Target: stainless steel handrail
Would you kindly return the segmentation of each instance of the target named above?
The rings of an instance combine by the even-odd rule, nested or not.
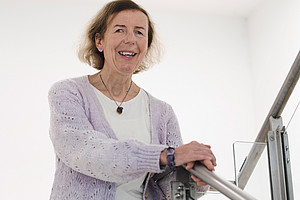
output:
[[[300,75],[300,50],[284,82],[265,120],[257,137],[255,142],[266,142],[267,134],[270,129],[269,124],[269,119],[272,115],[272,117],[277,118],[281,115],[290,96],[293,90],[296,85]],[[263,151],[265,147],[265,145],[254,143],[241,170],[238,176],[238,182],[240,188],[244,189]]]
[[[226,180],[215,173],[209,170],[203,165],[199,163],[196,163],[193,169],[189,170],[190,172],[220,192],[229,198],[233,200],[255,200],[255,198],[250,195],[232,183]]]

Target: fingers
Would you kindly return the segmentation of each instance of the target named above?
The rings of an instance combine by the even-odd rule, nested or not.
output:
[[[204,150],[208,151],[205,153],[208,153],[209,158],[208,159],[204,159],[201,161],[205,160],[209,160],[212,162],[210,163],[207,161],[205,162],[205,166],[206,166],[210,169],[212,170],[213,167],[217,165],[216,162],[216,158],[212,151],[211,150],[211,146],[209,145],[203,144],[199,144],[202,145],[207,148]],[[210,165],[212,164],[213,166]]]
[[[188,164],[187,162],[186,170],[189,170],[193,168],[194,166],[194,162],[189,162]]]
[[[211,161],[212,165],[215,166],[216,166],[216,159],[212,151],[211,150],[211,146],[209,145],[201,144],[195,141],[192,142],[181,146],[175,149],[175,162],[176,166],[180,166],[180,165],[189,163],[191,162],[208,160]],[[209,166],[209,169],[213,169],[212,168],[207,161],[206,165]],[[191,168],[189,167],[194,165],[193,164],[189,164],[188,168]]]
[[[212,171],[216,170],[214,168],[215,166],[213,164],[210,160],[206,160],[202,161],[199,161],[210,170]],[[187,165],[185,169],[188,170],[192,169],[194,167],[195,163],[196,162],[190,162],[188,163],[187,164]]]
[[[208,185],[206,183],[194,175],[191,175],[191,177],[193,180],[197,185],[198,186],[203,186]]]
[[[200,162],[209,169],[209,170],[214,171],[214,169],[215,165],[209,160],[205,160]]]
[[[211,150],[211,146],[209,145],[201,144],[197,142],[194,141],[190,143],[192,148],[193,148],[192,154],[193,152],[194,154],[194,156],[199,157],[203,157],[202,159],[198,158],[197,159],[198,161],[203,160],[211,160],[214,164],[216,163],[216,159],[212,151]]]

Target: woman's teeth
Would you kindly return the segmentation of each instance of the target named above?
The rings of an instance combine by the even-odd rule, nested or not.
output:
[[[135,56],[136,54],[137,53],[127,52],[123,52],[121,51],[117,53],[121,54],[119,55],[126,56]]]

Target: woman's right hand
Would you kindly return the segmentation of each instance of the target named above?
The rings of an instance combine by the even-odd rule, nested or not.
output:
[[[193,141],[189,143],[181,146],[177,148],[175,148],[174,159],[175,157],[175,164],[176,166],[180,166],[184,164],[187,164],[186,169],[188,170],[193,168],[196,161],[199,161],[204,165],[210,170],[214,170],[214,168],[216,165],[216,159],[209,145],[202,144],[195,141]]]

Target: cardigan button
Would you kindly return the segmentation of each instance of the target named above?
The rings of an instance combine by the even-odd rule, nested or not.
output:
[[[110,185],[109,185],[108,188],[110,191],[112,186]]]
[[[146,192],[145,195],[146,200],[149,196],[149,192]]]

